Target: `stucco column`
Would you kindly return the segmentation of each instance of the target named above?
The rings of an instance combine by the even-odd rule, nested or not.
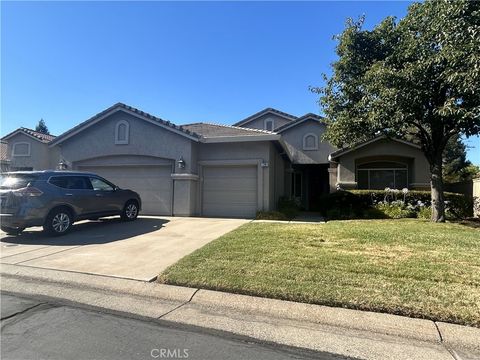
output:
[[[330,166],[328,170],[329,176],[329,192],[332,193],[337,191],[337,180],[338,182],[337,175],[338,171],[337,166],[338,168],[338,163],[334,162],[330,162]]]
[[[196,212],[196,205],[198,185],[199,176],[195,174],[175,173],[170,175],[172,176],[174,190],[173,195],[173,216],[191,216],[198,215]]]

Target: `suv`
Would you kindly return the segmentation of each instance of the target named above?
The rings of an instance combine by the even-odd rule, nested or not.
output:
[[[87,219],[92,220],[107,216],[120,215],[122,220],[131,221],[136,219],[141,208],[141,200],[139,194],[131,190],[121,189],[103,178],[93,173],[62,171],[26,171],[24,172],[12,172],[2,174],[0,180],[0,210],[1,230],[9,234],[20,234],[26,227],[37,226],[43,226],[44,230],[52,235],[61,235],[67,233],[75,221]]]

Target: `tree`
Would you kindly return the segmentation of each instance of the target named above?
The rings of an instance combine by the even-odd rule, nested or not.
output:
[[[41,118],[35,129],[35,131],[45,134],[49,135],[50,134],[47,126],[46,125],[44,120],[42,119]]]
[[[467,156],[466,147],[461,140],[460,135],[456,135],[451,137],[447,143],[443,156],[443,177],[444,181],[449,183],[458,182],[466,180],[470,180],[471,175],[466,169],[471,166],[471,162],[467,160]]]
[[[321,95],[319,102],[323,108],[329,124],[326,136],[335,146],[344,146],[359,140],[364,140],[381,133],[394,137],[413,136],[420,145],[430,165],[432,204],[432,220],[439,222],[445,221],[445,213],[442,172],[443,168],[442,156],[450,138],[459,134],[469,136],[480,133],[480,1],[438,1],[426,0],[423,4],[415,3],[409,7],[407,15],[399,21],[390,16],[371,30],[362,30],[364,18],[355,21],[349,19],[343,32],[336,37],[338,60],[332,64],[332,74],[329,78],[324,74],[325,86],[311,90]]]

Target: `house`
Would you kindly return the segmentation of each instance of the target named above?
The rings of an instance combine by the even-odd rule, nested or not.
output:
[[[242,217],[253,217],[258,210],[274,210],[280,197],[296,198],[307,210],[315,210],[322,194],[337,190],[337,186],[348,188],[422,188],[428,186],[429,177],[426,159],[417,145],[399,140],[391,140],[381,137],[339,151],[321,138],[327,127],[318,115],[310,114],[298,117],[270,108],[261,111],[231,126],[208,123],[194,123],[180,126],[124,104],[118,103],[56,137],[42,134],[23,127],[1,138],[8,144],[5,156],[11,170],[35,170],[60,168],[95,172],[121,187],[131,188],[140,193],[143,201],[143,214],[159,215]]]

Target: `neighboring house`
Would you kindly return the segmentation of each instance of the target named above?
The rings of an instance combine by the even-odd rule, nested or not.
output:
[[[8,148],[8,144],[2,140],[0,144],[0,171],[3,172],[9,171],[9,164],[10,162],[7,155]]]
[[[423,187],[428,183],[428,167],[424,156],[416,145],[402,141],[379,138],[348,149],[337,150],[321,138],[326,129],[321,117],[311,114],[298,117],[270,108],[257,113],[231,126],[206,123],[197,123],[179,126],[123,104],[118,103],[57,137],[46,137],[23,127],[2,138],[8,143],[7,155],[11,170],[63,168],[95,172],[116,184],[139,192],[142,198],[144,214],[193,216],[254,217],[257,210],[274,210],[280,197],[297,198],[307,210],[315,210],[321,195],[336,189],[337,185],[350,188]]]

